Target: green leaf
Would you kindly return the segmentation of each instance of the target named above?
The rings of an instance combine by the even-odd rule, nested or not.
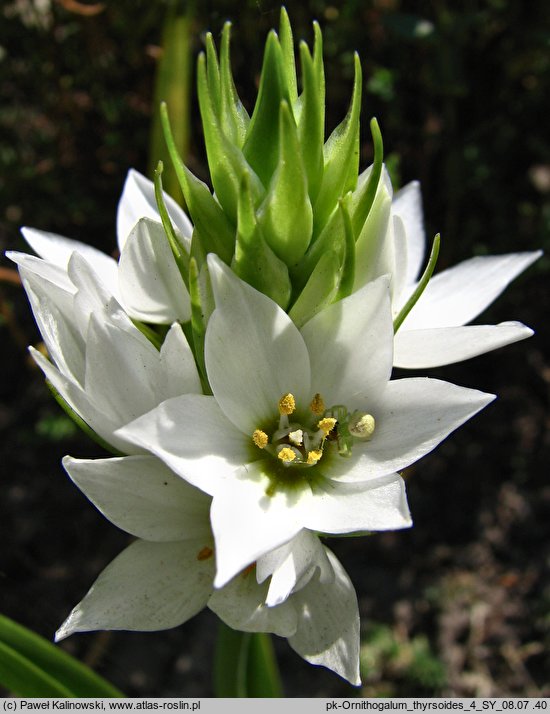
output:
[[[278,139],[279,135],[280,105],[283,100],[290,104],[290,95],[285,72],[283,52],[275,32],[271,31],[267,38],[258,95],[245,142],[243,148],[244,155],[252,168],[266,187],[269,183],[278,162],[279,154]]]
[[[200,237],[205,253],[214,252],[228,264],[233,254],[234,244],[234,230],[220,205],[212,195],[207,185],[194,176],[181,160],[174,142],[166,105],[161,105],[161,115],[166,142],[168,146],[171,159],[174,165],[194,227]]]
[[[200,54],[198,61],[198,70],[197,83],[198,95],[208,161],[212,183],[218,200],[232,222],[236,224],[238,196],[241,179],[245,171],[250,174],[251,189],[255,203],[259,202],[265,193],[262,183],[247,162],[242,151],[227,138],[223,132],[219,118],[216,113],[208,87],[204,54]]]
[[[338,286],[341,261],[335,251],[331,251],[323,253],[303,290],[289,312],[289,316],[298,327],[302,326],[326,305],[333,301]]]
[[[248,698],[276,698],[284,696],[270,635],[265,633],[246,633],[233,630],[220,621],[214,660],[214,692],[217,697]]]
[[[223,129],[227,137],[241,149],[243,145],[250,121],[249,115],[243,106],[237,94],[231,70],[230,55],[229,49],[230,45],[230,36],[231,22],[226,22],[223,29],[221,42],[220,57],[221,101],[221,121]]]
[[[285,310],[288,305],[291,294],[291,285],[287,267],[284,262],[280,260],[265,240],[255,214],[246,174],[243,181],[239,199],[237,238],[232,268],[239,277],[274,300]]]
[[[311,204],[308,194],[306,174],[301,157],[296,125],[287,102],[283,101],[280,106],[279,137],[280,154],[278,164],[265,199],[258,210],[258,221],[265,239],[276,255],[288,265],[294,265],[301,259],[308,247],[312,235],[313,217]]]
[[[33,632],[0,614],[0,684],[18,696],[31,697],[121,697],[125,696],[117,688],[61,649]]]
[[[361,100],[362,80],[362,74],[359,58],[355,54],[355,76],[352,100],[347,115],[340,125],[336,127],[327,141],[324,148],[324,171],[322,185],[314,207],[314,236],[319,235],[336,205],[339,198],[349,191],[354,189],[356,185],[359,161],[359,120]]]
[[[324,75],[322,61],[320,65],[322,74],[320,79],[318,75],[318,70],[306,44],[302,42],[300,46],[303,91],[302,96],[302,106],[298,130],[303,159],[308,181],[308,189],[310,200],[314,203],[319,191],[323,176],[324,161],[323,156],[325,112],[324,101],[324,94],[319,91],[320,84],[324,87]]]

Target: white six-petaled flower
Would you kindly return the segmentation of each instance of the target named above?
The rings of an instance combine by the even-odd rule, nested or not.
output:
[[[286,313],[271,300],[237,278],[217,257],[210,255],[209,266],[216,306],[208,324],[205,346],[205,361],[213,396],[189,394],[169,399],[116,433],[157,456],[183,478],[212,496],[211,520],[216,546],[216,587],[220,587],[260,557],[289,541],[303,529],[330,534],[396,529],[411,525],[403,481],[397,472],[422,457],[461,424],[489,403],[495,397],[435,379],[416,378],[391,381],[393,333],[388,278],[384,276],[314,316],[299,332]]]

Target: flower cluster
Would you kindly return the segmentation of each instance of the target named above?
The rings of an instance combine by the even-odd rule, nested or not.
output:
[[[518,322],[468,326],[539,253],[474,258],[432,278],[439,240],[421,274],[426,252],[419,185],[413,182],[394,195],[383,161],[381,137],[375,121],[371,125],[375,147],[374,163],[359,175],[358,157],[361,68],[356,58],[353,95],[348,114],[325,142],[322,37],[316,24],[313,52],[300,43],[301,94],[298,89],[291,28],[283,9],[279,34],[268,35],[257,102],[250,118],[236,94],[229,62],[229,24],[223,30],[219,59],[210,35],[198,64],[198,90],[213,192],[193,175],[174,152],[165,108],[165,129],[191,219],[162,191],[159,172],[154,183],[130,170],[117,211],[118,261],[85,244],[33,229],[22,229],[26,240],[39,257],[12,252],[49,355],[31,350],[58,400],[78,423],[114,455],[104,459],[64,458],[63,465],[73,481],[108,519],[137,539],[107,567],[58,631],[57,638],[90,629],[154,630],[177,626],[207,606],[234,629],[278,633],[307,661],[330,668],[356,685],[359,681],[359,611],[353,586],[339,561],[323,543],[323,537],[406,528],[412,524],[401,473],[489,403],[494,396],[427,377],[392,379],[392,367],[423,368],[453,363],[530,336],[531,330]]]

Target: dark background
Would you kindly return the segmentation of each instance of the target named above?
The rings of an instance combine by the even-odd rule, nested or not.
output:
[[[407,473],[409,498],[416,525],[410,531],[330,542],[356,585],[362,611],[364,689],[355,691],[327,670],[306,665],[281,639],[276,644],[288,696],[443,696],[549,696],[550,604],[548,530],[550,512],[549,457],[548,258],[544,257],[512,286],[482,318],[486,323],[517,319],[536,329],[535,338],[430,375],[500,395],[498,400]],[[421,179],[428,236],[440,230],[443,240],[438,270],[474,255],[548,248],[550,220],[550,5],[545,0],[425,1],[323,2],[286,3],[297,39],[312,40],[311,21],[318,18],[324,32],[329,132],[344,116],[352,87],[352,50],[360,52],[364,74],[362,168],[371,161],[368,119],[376,114],[383,132],[387,158],[397,185]],[[17,230],[22,223],[86,241],[109,252],[113,251],[116,203],[129,166],[147,172],[154,78],[166,2],[147,0],[79,4],[71,0],[3,0],[0,4],[0,248],[25,249]],[[82,457],[102,454],[63,417],[27,356],[26,346],[40,341],[23,293],[3,258],[0,286],[0,361],[1,498],[0,611],[49,638],[103,568],[128,542],[127,536],[103,519],[66,478],[58,460],[66,453]],[[162,633],[95,633],[74,636],[62,644],[133,696],[212,696],[210,673],[217,619],[207,611],[180,628]],[[197,56],[206,29],[218,37],[225,19],[233,19],[233,61],[238,90],[250,111],[254,100],[265,34],[278,24],[278,3],[244,3],[200,2],[194,8],[192,54]],[[189,165],[207,179],[196,97],[193,92]]]

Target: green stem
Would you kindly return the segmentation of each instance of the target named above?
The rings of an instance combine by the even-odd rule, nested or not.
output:
[[[265,633],[247,633],[234,630],[220,621],[214,660],[214,692],[217,697],[232,697],[275,698],[283,696],[281,681],[270,635]]]

